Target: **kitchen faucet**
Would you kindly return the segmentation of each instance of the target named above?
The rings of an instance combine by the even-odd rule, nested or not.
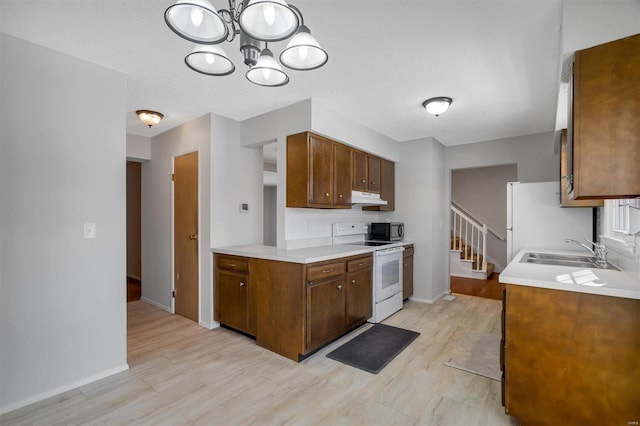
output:
[[[577,240],[571,239],[565,239],[566,243],[572,242],[577,244],[583,247],[592,253],[596,258],[596,265],[603,267],[607,267],[607,251],[605,246],[600,243],[596,243],[586,239],[584,240],[593,245],[594,249],[593,249]]]

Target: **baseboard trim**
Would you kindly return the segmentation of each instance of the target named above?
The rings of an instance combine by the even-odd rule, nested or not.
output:
[[[437,298],[431,299],[426,299],[418,298],[413,296],[409,297],[409,301],[410,300],[422,303],[433,304],[446,295],[447,295],[451,294],[449,290],[448,290],[435,297]]]
[[[199,325],[210,330],[221,327],[219,326],[221,325],[217,322],[210,324],[204,321],[200,321],[199,324]]]
[[[145,297],[141,297],[141,300],[144,302],[148,303],[161,309],[167,312],[172,313],[170,308],[163,305],[159,303]]]
[[[0,414],[5,414],[18,409],[25,407],[29,405],[55,396],[107,377],[129,369],[129,365],[126,363],[119,366],[85,378],[50,390],[22,400],[2,407],[0,409]]]

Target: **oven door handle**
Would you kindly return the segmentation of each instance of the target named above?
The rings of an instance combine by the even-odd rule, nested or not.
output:
[[[375,251],[375,255],[378,257],[392,255],[400,253],[405,250],[404,247],[399,247],[387,250],[379,250]]]

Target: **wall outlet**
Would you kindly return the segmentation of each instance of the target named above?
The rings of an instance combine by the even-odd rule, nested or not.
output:
[[[247,203],[241,203],[239,206],[239,211],[242,213],[248,213],[249,211],[249,204]]]
[[[84,223],[84,238],[87,239],[92,239],[96,238],[96,223]]]

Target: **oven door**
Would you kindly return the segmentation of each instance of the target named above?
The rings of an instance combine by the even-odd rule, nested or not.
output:
[[[396,247],[388,249],[378,250],[375,252],[374,267],[374,286],[375,302],[378,303],[390,297],[402,292],[402,279],[403,275],[402,264],[404,247]]]

